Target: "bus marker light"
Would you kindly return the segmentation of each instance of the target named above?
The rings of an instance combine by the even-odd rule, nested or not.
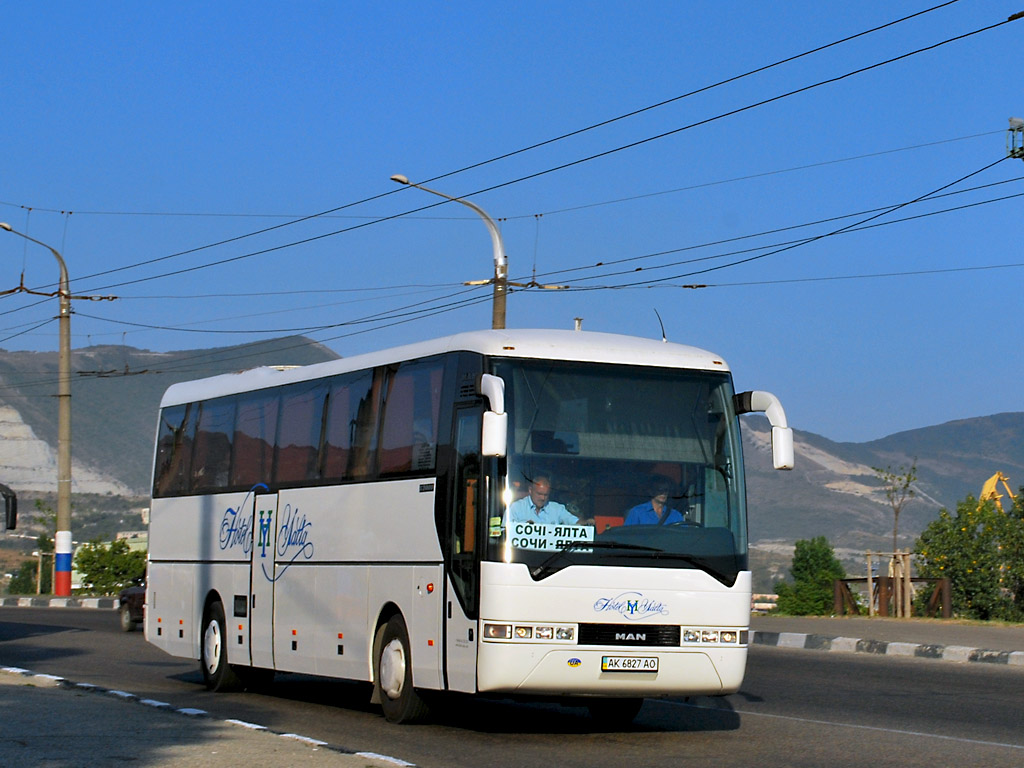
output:
[[[515,626],[515,634],[516,638],[524,639],[528,639],[532,637],[533,631],[532,627],[524,626]]]
[[[427,593],[430,594],[434,591],[434,584],[432,583],[428,583],[426,589],[427,589]]]
[[[734,631],[727,631],[723,630],[721,633],[721,641],[724,643],[736,643],[737,639],[737,633]]]
[[[428,646],[428,647],[432,647],[434,644],[434,640],[430,639],[429,638],[427,642]]]

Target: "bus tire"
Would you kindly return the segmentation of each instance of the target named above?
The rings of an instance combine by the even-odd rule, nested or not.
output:
[[[592,719],[604,727],[612,728],[628,726],[635,719],[643,704],[643,698],[607,698],[588,701],[587,705]]]
[[[240,689],[240,680],[227,661],[227,639],[225,614],[221,603],[217,601],[210,605],[204,615],[200,640],[200,664],[207,689],[213,691],[224,691]]]
[[[393,723],[409,723],[423,719],[429,710],[412,683],[412,661],[407,629],[403,618],[396,614],[381,629],[378,655],[376,661],[375,679],[376,693],[386,719]]]

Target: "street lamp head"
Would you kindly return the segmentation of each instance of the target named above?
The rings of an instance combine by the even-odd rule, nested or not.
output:
[[[390,177],[391,180],[404,185],[408,185],[411,183],[406,176],[399,174],[395,174]]]
[[[1,228],[7,231],[13,231],[11,225],[8,225],[10,224],[4,222],[0,222],[0,228]]]
[[[1010,130],[1019,130],[1024,129],[1024,119],[1019,118],[1015,117],[1010,117],[1009,120]],[[0,224],[1,227],[5,225]]]

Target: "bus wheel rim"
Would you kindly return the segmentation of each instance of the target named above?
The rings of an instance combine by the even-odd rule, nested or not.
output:
[[[221,642],[219,624],[215,621],[211,621],[207,626],[204,636],[205,662],[208,670],[211,674],[216,672],[219,665]]]
[[[393,639],[386,645],[381,654],[380,673],[380,682],[382,691],[392,700],[399,698],[402,692],[406,670],[405,651],[402,643],[397,639]]]

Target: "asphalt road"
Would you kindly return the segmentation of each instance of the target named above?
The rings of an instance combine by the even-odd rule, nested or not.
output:
[[[1004,665],[956,664],[924,660],[753,646],[744,687],[738,694],[721,699],[648,700],[632,728],[612,733],[600,732],[582,709],[475,699],[445,699],[431,723],[417,726],[390,726],[369,703],[365,686],[292,675],[280,676],[267,694],[211,694],[205,691],[195,663],[172,658],[146,644],[140,633],[120,633],[115,612],[80,609],[0,608],[0,665],[20,667],[166,701],[177,707],[199,707],[220,718],[234,718],[261,724],[277,731],[299,733],[347,749],[388,754],[427,768],[461,765],[532,766],[709,766],[937,766],[963,764],[994,766],[1024,766],[1024,696],[1024,669]],[[90,729],[87,707],[81,708],[81,729]]]

